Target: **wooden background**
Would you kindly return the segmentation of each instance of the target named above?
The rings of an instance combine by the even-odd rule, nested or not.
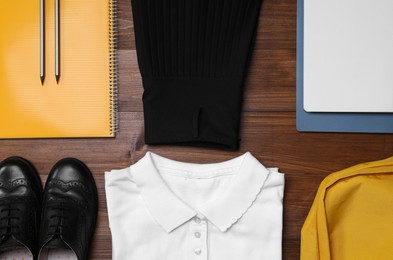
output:
[[[111,259],[111,238],[108,224],[104,185],[104,172],[113,169],[126,167],[134,163],[149,150],[176,160],[199,163],[217,162],[235,157],[249,151],[268,167],[279,167],[282,173],[286,173],[286,181],[284,205],[283,259],[299,259],[300,239],[300,230],[310,208],[320,182],[330,173],[362,162],[382,159],[392,155],[393,147],[393,135],[382,134],[299,133],[296,129],[295,119],[296,59],[296,0],[263,0],[255,49],[245,87],[244,111],[242,115],[241,140],[240,150],[235,152],[204,148],[177,146],[148,146],[144,144],[143,114],[141,101],[142,91],[141,80],[137,63],[130,0],[119,0],[119,69],[120,131],[115,139],[80,139],[0,140],[0,160],[12,155],[22,156],[29,160],[36,166],[44,183],[51,168],[58,159],[70,156],[81,159],[89,166],[95,177],[99,192],[100,206],[97,226],[90,254],[90,259]]]

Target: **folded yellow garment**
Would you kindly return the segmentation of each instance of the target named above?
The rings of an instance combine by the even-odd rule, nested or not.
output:
[[[393,157],[383,160],[360,164],[331,174],[324,179],[320,186],[311,209],[301,231],[301,260],[389,260],[393,259]]]

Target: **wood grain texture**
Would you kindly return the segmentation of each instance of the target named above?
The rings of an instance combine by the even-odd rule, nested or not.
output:
[[[241,149],[235,152],[198,147],[176,146],[148,146],[144,144],[143,108],[141,99],[143,90],[137,62],[130,0],[119,0],[119,89],[120,111],[120,131],[115,139],[78,139],[0,140],[0,160],[12,155],[19,155],[29,160],[36,166],[44,183],[51,168],[57,160],[69,156],[78,158],[85,162],[93,172],[99,192],[99,213],[97,226],[91,249],[90,259],[111,259],[111,237],[108,223],[104,184],[104,172],[113,169],[125,168],[140,159],[148,150],[176,160],[199,163],[216,162],[229,159],[249,151],[268,167],[279,167],[286,175],[284,207],[283,256],[285,260],[299,259],[300,231],[321,181],[330,173],[362,162],[382,159],[392,155],[393,147],[393,135],[383,134],[300,133],[296,131],[295,118],[296,64],[296,0],[267,0],[263,1],[255,48],[244,88],[244,105],[241,128]]]

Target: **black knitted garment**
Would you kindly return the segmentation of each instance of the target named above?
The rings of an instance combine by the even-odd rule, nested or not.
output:
[[[261,0],[132,0],[136,44],[139,67],[142,75],[144,90],[143,98],[145,126],[145,143],[150,144],[171,144],[176,143],[217,145],[231,149],[237,149],[239,145],[239,130],[243,91],[243,84],[250,54],[252,50],[259,14]]]

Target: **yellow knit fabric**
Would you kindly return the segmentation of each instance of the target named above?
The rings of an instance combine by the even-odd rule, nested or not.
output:
[[[393,157],[383,160],[360,164],[331,174],[324,179],[320,186],[309,214],[303,226],[301,234],[301,260],[393,260]]]

